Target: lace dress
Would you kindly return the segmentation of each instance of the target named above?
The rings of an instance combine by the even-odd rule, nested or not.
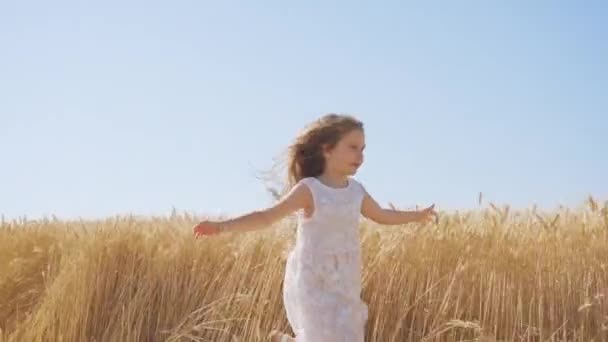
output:
[[[359,235],[359,218],[364,189],[356,180],[350,178],[347,188],[332,188],[325,185],[315,178],[306,178],[300,181],[309,187],[312,193],[314,202],[314,214],[309,218],[305,217],[303,211],[299,213],[296,243],[287,258],[283,294],[287,317],[298,342],[364,342],[364,329],[368,316],[367,306],[361,299],[361,255]]]

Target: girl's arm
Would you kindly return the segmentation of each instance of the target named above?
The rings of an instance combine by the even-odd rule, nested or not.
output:
[[[251,231],[269,227],[274,223],[298,210],[312,207],[312,194],[305,184],[299,183],[283,198],[273,206],[262,210],[257,210],[247,214],[234,218],[222,221],[203,221],[193,228],[195,236],[204,235],[212,235],[225,232],[240,232]]]
[[[434,210],[434,204],[427,208],[419,211],[403,211],[392,209],[385,209],[381,207],[373,197],[366,192],[363,201],[361,209],[362,215],[379,224],[388,225],[398,225],[416,222],[421,223],[427,222],[432,220],[432,218],[438,216]]]

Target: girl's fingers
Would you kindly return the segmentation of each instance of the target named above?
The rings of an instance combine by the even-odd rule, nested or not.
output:
[[[205,235],[206,231],[206,225],[202,223],[199,223],[199,224],[195,226],[193,230],[194,232],[195,237],[197,237],[197,238],[203,235]]]

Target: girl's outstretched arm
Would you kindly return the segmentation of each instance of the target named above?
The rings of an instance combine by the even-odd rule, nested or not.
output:
[[[270,227],[274,223],[298,210],[306,208],[311,208],[313,202],[311,192],[305,184],[299,183],[284,197],[274,205],[262,210],[257,210],[247,214],[234,218],[222,221],[203,221],[194,227],[194,233],[196,237],[203,235],[213,235],[226,232],[238,232],[251,231]]]
[[[417,222],[418,223],[423,223],[428,222],[437,217],[437,214],[434,210],[434,204],[425,209],[417,211],[402,211],[394,209],[385,209],[381,207],[373,197],[366,192],[363,201],[361,209],[362,215],[377,223],[387,225],[398,225]]]

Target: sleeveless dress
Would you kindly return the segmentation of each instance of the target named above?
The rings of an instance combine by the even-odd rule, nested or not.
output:
[[[289,252],[286,264],[283,291],[283,298],[288,320],[296,336],[296,342],[363,342],[365,326],[368,316],[368,308],[361,298],[361,250],[359,236],[359,225],[361,205],[365,191],[362,185],[351,177],[346,188],[332,188],[311,177],[301,180],[311,191],[314,203],[314,212],[310,218],[306,218],[303,211],[299,212],[295,246]]]

